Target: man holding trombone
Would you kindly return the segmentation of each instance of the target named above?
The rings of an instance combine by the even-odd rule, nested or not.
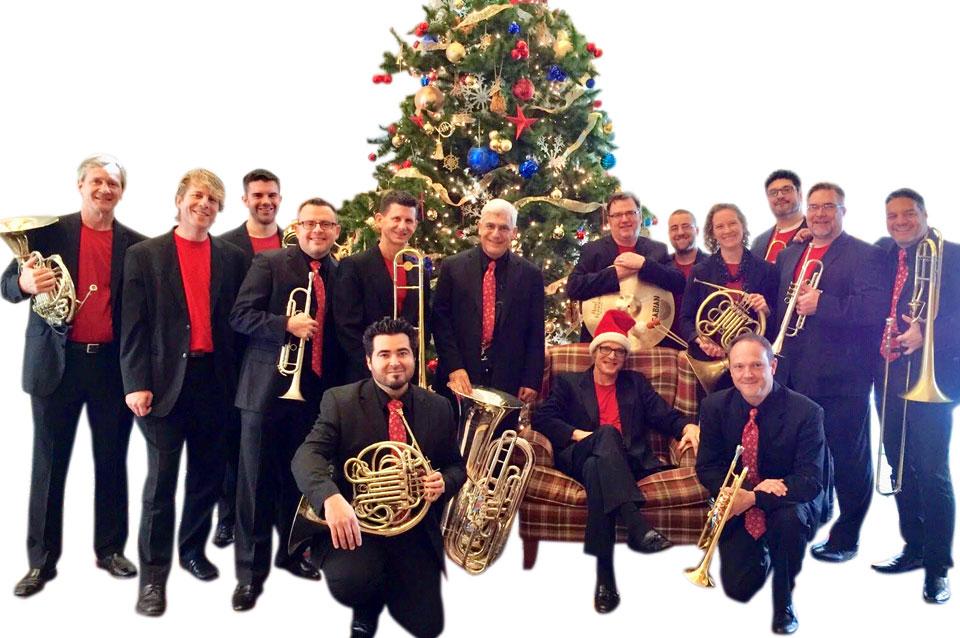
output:
[[[691,570],[693,583],[712,586],[708,571],[713,549],[719,543],[722,586],[729,597],[745,603],[763,586],[772,567],[774,608],[772,630],[779,634],[792,634],[799,627],[792,603],[792,592],[806,548],[821,522],[829,519],[831,501],[828,494],[831,469],[823,428],[823,410],[809,399],[776,383],[773,378],[777,365],[770,343],[762,336],[747,332],[734,340],[728,352],[734,387],[707,395],[701,407],[701,439],[696,468],[699,480],[713,494],[719,495],[700,546],[709,551],[698,569]],[[739,489],[732,488],[727,478],[746,469],[746,475]],[[738,446],[743,448],[738,464],[733,462]]]
[[[241,288],[230,318],[233,329],[249,338],[243,362],[236,401],[242,419],[237,504],[236,570],[238,582],[231,601],[235,610],[242,611],[254,607],[270,568],[272,529],[278,529],[279,545],[274,563],[297,576],[319,581],[319,571],[303,559],[301,551],[287,553],[287,538],[300,495],[289,467],[294,454],[310,430],[325,389],[340,384],[342,360],[332,320],[332,288],[338,265],[330,253],[340,231],[337,213],[331,203],[316,197],[301,204],[296,221],[297,245],[256,255]]]
[[[899,554],[871,566],[880,573],[895,574],[925,568],[923,596],[928,603],[945,603],[951,596],[946,572],[952,565],[951,551],[955,521],[955,504],[948,459],[953,410],[960,395],[960,279],[952,274],[960,260],[960,246],[943,241],[939,231],[928,227],[924,199],[917,191],[907,188],[894,191],[886,199],[886,220],[889,236],[876,242],[884,254],[883,281],[890,285],[890,303],[874,394],[881,417],[881,442],[891,468],[891,490],[881,494],[895,494],[904,546]]]

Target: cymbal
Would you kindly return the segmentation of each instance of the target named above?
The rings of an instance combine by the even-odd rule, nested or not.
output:
[[[608,310],[615,308],[625,311],[636,321],[628,336],[632,352],[654,347],[664,338],[665,332],[661,330],[651,330],[646,327],[652,320],[658,319],[661,325],[668,329],[672,326],[675,315],[674,300],[672,294],[637,277],[630,277],[620,282],[620,291],[585,300],[582,304],[583,322],[592,336],[600,320]]]

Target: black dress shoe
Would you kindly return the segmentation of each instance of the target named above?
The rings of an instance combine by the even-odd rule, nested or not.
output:
[[[56,568],[50,570],[32,569],[21,579],[17,583],[14,590],[14,595],[20,597],[28,597],[33,595],[42,590],[47,582],[54,579],[57,575]]]
[[[927,574],[925,578],[923,590],[923,599],[927,602],[933,604],[942,604],[947,602],[951,596],[951,592],[949,586],[949,582],[946,576],[942,576]]]
[[[773,619],[772,628],[773,633],[780,634],[792,634],[797,631],[799,623],[794,613],[792,605],[787,605],[784,609],[775,611]]]
[[[317,581],[321,580],[321,572],[312,564],[302,558],[296,558],[282,565],[278,565],[278,567],[287,571],[293,575],[305,579]]]
[[[235,539],[234,528],[233,526],[225,525],[221,523],[217,527],[212,541],[214,545],[220,548],[224,548],[234,543]]]
[[[898,554],[884,561],[871,564],[872,569],[878,572],[888,574],[895,574],[907,572],[918,569],[923,568],[922,557],[903,551]]]
[[[811,553],[812,557],[818,560],[837,563],[849,561],[857,555],[858,551],[857,547],[849,548],[843,548],[831,545],[828,540],[811,546]]]
[[[162,616],[166,608],[165,584],[145,584],[140,590],[136,607],[136,612],[142,615],[153,617]]]
[[[628,546],[633,550],[642,553],[654,553],[662,551],[672,547],[673,543],[653,528],[647,530],[641,537],[635,539],[632,534],[628,539]]]
[[[595,589],[594,606],[597,613],[604,614],[614,611],[620,603],[620,596],[615,586],[609,586],[598,582]]]
[[[245,611],[253,608],[259,596],[263,590],[262,584],[258,583],[253,583],[249,584],[238,584],[235,589],[232,596],[232,606],[235,611]]]
[[[122,553],[115,553],[103,558],[97,559],[96,563],[97,567],[103,569],[113,576],[119,578],[131,578],[137,575],[137,570],[133,563],[126,558]]]
[[[210,581],[219,577],[219,572],[216,566],[209,561],[204,555],[187,561],[181,561],[181,566],[193,576],[202,581]]]

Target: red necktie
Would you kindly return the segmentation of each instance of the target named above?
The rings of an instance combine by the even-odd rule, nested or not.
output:
[[[758,463],[758,450],[759,436],[758,427],[755,419],[757,412],[757,408],[752,408],[749,413],[749,418],[743,430],[742,437],[742,444],[744,448],[742,455],[743,462],[748,468],[747,481],[754,486],[759,483],[760,479],[757,467]],[[764,534],[766,529],[764,512],[755,506],[745,513],[745,527],[747,531],[755,540]]]
[[[893,345],[893,338],[899,334],[899,330],[897,326],[897,305],[908,276],[908,270],[906,264],[906,250],[901,247],[898,253],[898,262],[892,295],[890,312],[888,317],[893,319],[888,328],[885,328],[880,348],[881,356],[888,361],[893,361],[901,356],[899,349],[888,348],[888,345]]]
[[[311,363],[313,372],[320,378],[322,374],[322,353],[324,322],[325,304],[325,287],[319,271],[320,262],[316,260],[312,260],[310,266],[314,275],[312,284],[317,307],[315,319],[319,325],[319,329],[316,335],[313,339],[312,350],[312,359]]]
[[[396,441],[406,443],[407,439],[406,429],[403,422],[402,413],[403,403],[399,400],[393,399],[388,402],[387,406],[389,411],[388,428],[388,434],[391,441]]]
[[[486,350],[492,342],[494,330],[495,318],[496,292],[496,281],[495,272],[496,262],[491,259],[483,278],[482,289],[482,332],[481,349]]]

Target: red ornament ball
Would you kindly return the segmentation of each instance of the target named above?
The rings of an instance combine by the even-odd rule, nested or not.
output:
[[[392,82],[392,75],[390,74],[383,74],[382,79],[383,83],[387,84],[391,84]]]
[[[598,48],[594,52],[594,56],[597,58],[601,57],[603,53],[603,50]]]
[[[515,98],[524,102],[530,101],[534,97],[535,91],[533,83],[527,78],[524,77],[517,80],[512,87],[512,92]]]
[[[427,363],[427,368],[430,373],[435,373],[438,366],[438,358],[431,358]]]
[[[520,51],[517,49],[513,49],[511,52],[511,56],[513,60],[519,60],[521,55]]]
[[[588,42],[586,45],[586,50],[589,52],[593,53],[596,49],[596,45],[592,42]]]
[[[382,82],[383,80],[382,76],[378,74],[372,77],[372,81],[374,84],[378,84]]]
[[[396,124],[391,124],[387,126],[387,131],[391,136],[396,134],[397,130],[397,128]]]
[[[368,160],[372,162],[376,161],[377,157],[375,153],[370,153],[368,156]]]
[[[404,168],[410,168],[412,165],[412,161],[408,159],[402,162],[401,167]]]
[[[593,103],[594,108],[600,108],[602,105],[602,101],[600,100],[595,100]]]
[[[421,37],[427,33],[429,28],[429,24],[425,21],[418,24],[414,32],[416,36]]]

